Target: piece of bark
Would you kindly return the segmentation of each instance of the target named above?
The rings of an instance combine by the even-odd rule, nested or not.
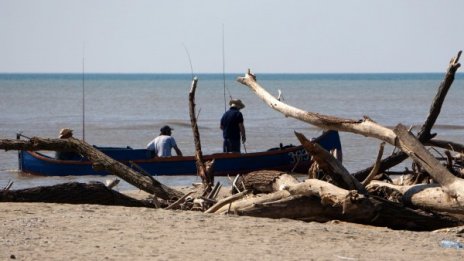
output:
[[[293,176],[289,175],[285,172],[272,170],[261,170],[251,172],[245,175],[240,176],[237,181],[237,186],[240,191],[247,190],[251,191],[255,194],[262,193],[268,193],[272,192],[277,191],[281,188],[289,184],[294,184],[298,182]]]
[[[31,188],[16,190],[0,191],[0,202],[34,202],[55,203],[78,204],[119,205],[117,206],[140,207],[146,207],[153,208],[154,206],[148,202],[134,199],[118,192],[108,188],[101,182],[89,183],[89,184],[74,182],[48,186],[42,186]]]
[[[135,171],[124,164],[113,159],[89,144],[76,138],[60,139],[45,139],[34,137],[28,140],[16,140],[0,139],[0,149],[9,150],[29,150],[34,151],[38,150],[73,151],[83,156],[91,161],[94,168],[97,167],[106,171],[110,174],[115,175],[138,188],[150,194],[154,194],[163,199],[170,199],[182,197],[183,193],[166,186],[153,178],[145,176]]]

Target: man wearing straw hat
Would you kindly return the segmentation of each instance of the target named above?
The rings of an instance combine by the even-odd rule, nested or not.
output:
[[[77,160],[81,158],[81,156],[80,155],[70,151],[56,151],[55,156],[56,159],[61,160]],[[60,130],[59,137],[61,139],[67,139],[73,137],[73,130],[68,128],[64,128]]]
[[[240,140],[245,144],[246,138],[243,115],[240,111],[242,109],[246,106],[238,99],[231,99],[229,103],[230,109],[224,113],[221,119],[220,127],[223,131],[223,139],[224,137],[223,150],[225,152],[236,152],[240,153]]]

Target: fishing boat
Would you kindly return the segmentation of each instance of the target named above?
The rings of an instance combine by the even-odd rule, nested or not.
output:
[[[291,145],[285,146],[280,145],[279,147],[270,149],[268,151],[248,153],[218,153],[204,156],[205,161],[215,159],[215,175],[220,176],[242,174],[258,170],[273,170],[292,171],[298,173],[307,173],[311,163],[310,157],[302,146],[295,146]],[[135,149],[128,147],[95,147],[112,158],[132,167],[136,170],[141,167],[145,173],[155,176],[159,176],[194,175],[197,173],[194,156],[153,157],[152,151],[144,149]],[[92,163],[85,158],[80,157],[72,160],[58,160],[43,153],[31,151],[18,151],[19,163],[19,169],[23,172],[36,175],[49,176],[58,176],[107,175],[111,174],[104,171],[97,171],[92,168]],[[328,151],[336,149],[341,153],[341,144],[338,132],[334,131],[327,131],[314,140],[320,145]]]

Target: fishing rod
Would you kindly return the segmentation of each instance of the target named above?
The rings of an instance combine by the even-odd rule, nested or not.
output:
[[[184,45],[186,44],[182,44],[185,50],[189,61],[191,72],[192,79],[194,79],[194,74],[191,58],[189,52],[186,46]]]
[[[227,88],[226,84],[225,65],[225,35],[224,24],[222,24],[222,51],[223,69],[223,86],[224,92],[223,90],[224,96],[224,111],[227,111],[227,106],[226,93],[226,89],[227,89],[229,96],[230,99],[232,99],[232,96],[229,89]]]
[[[224,24],[222,24],[222,49],[223,71],[223,78],[224,102],[224,111],[228,110],[227,109],[226,102],[226,94],[225,89],[226,91],[225,71],[225,37],[224,28]]]
[[[82,129],[83,141],[85,141],[85,42],[83,45],[82,70]]]

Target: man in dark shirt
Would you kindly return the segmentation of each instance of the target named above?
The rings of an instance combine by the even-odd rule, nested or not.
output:
[[[220,127],[223,131],[223,139],[224,137],[223,150],[225,152],[236,152],[240,153],[240,138],[243,144],[244,142],[245,144],[246,138],[243,116],[240,110],[246,106],[240,100],[236,100],[232,99],[229,103],[230,109],[224,113],[221,119]]]

